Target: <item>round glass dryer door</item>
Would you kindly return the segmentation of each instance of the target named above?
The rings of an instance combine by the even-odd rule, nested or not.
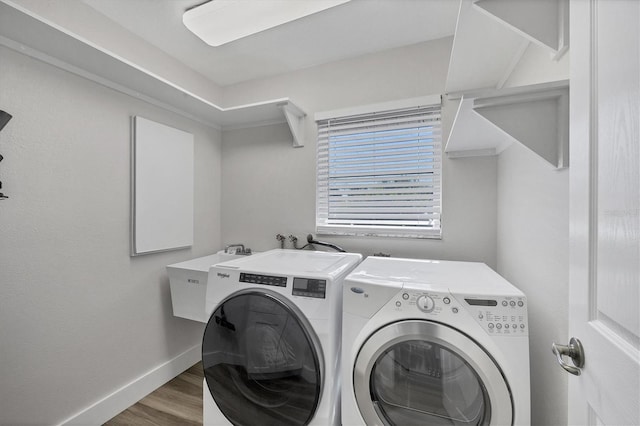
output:
[[[247,290],[235,293],[219,304],[211,316],[205,330],[202,348],[203,367],[208,388],[217,406],[230,422],[235,425],[267,424],[272,425],[305,425],[313,418],[321,395],[324,364],[319,341],[305,317],[292,303],[278,294],[267,290]]]
[[[499,368],[481,347],[465,335],[445,325],[417,320],[411,320],[391,324],[375,332],[363,345],[356,359],[354,369],[354,389],[359,409],[367,425],[453,425],[457,426],[476,425],[510,425],[513,421],[513,409],[511,394]]]

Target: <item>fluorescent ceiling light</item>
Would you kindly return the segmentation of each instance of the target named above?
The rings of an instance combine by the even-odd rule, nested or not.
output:
[[[192,32],[206,43],[212,46],[220,46],[226,43],[269,29],[350,1],[351,0],[214,0],[186,11],[183,15],[183,24]]]

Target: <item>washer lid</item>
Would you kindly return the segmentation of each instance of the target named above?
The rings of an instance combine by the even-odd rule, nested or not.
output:
[[[476,262],[448,261],[419,259],[368,257],[362,262],[349,274],[348,279],[356,281],[382,285],[389,285],[389,283],[403,283],[405,288],[446,292],[452,291],[473,293],[478,292],[487,295],[523,295],[520,291],[484,263]]]

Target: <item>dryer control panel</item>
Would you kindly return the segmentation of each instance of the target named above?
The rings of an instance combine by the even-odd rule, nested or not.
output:
[[[474,318],[488,334],[506,336],[524,336],[528,335],[528,324],[526,298],[524,297],[503,296],[486,298],[477,296],[462,296],[460,302],[464,304]]]

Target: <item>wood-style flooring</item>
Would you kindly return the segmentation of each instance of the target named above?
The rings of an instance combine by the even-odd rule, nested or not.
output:
[[[202,393],[203,373],[202,364],[198,363],[113,418],[104,424],[107,426],[149,426],[202,425]]]

